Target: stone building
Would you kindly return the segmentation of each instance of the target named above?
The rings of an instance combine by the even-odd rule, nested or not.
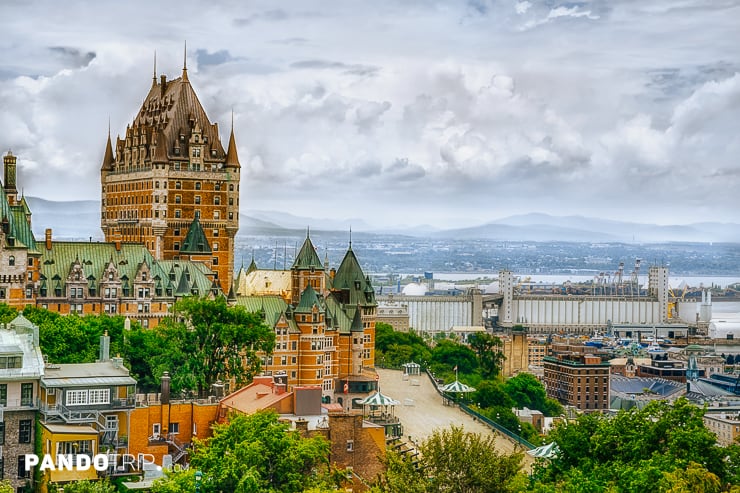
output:
[[[24,197],[19,198],[16,184],[17,166],[17,158],[9,151],[3,158],[4,169],[3,178],[3,185],[0,190],[0,302],[20,308],[33,303],[35,283],[38,279],[40,253],[37,248],[31,228],[31,212]]]
[[[544,369],[544,381],[547,391],[547,396],[556,399],[564,405],[569,405],[583,411],[603,410],[609,408],[610,390],[610,364],[602,361],[599,356],[581,353],[563,353],[552,356],[543,357]]]
[[[233,281],[234,263],[234,238],[239,227],[239,199],[240,165],[232,126],[227,149],[222,146],[218,124],[211,123],[189,80],[185,64],[180,77],[169,82],[164,74],[157,80],[156,68],[150,89],[132,123],[128,125],[124,136],[113,143],[109,134],[101,169],[101,225],[106,241],[118,241],[143,244],[156,260],[199,260],[216,273],[216,282],[224,292],[228,292]]]
[[[39,336],[38,329],[21,315],[0,329],[0,480],[7,479],[17,491],[32,483],[33,471],[26,471],[25,454],[34,454],[36,413],[39,408],[39,382],[44,372],[44,362],[39,346]]]
[[[394,331],[403,332],[408,332],[410,327],[409,322],[409,318],[408,305],[398,300],[394,299],[393,295],[389,295],[386,301],[379,302],[377,313],[377,322],[381,322],[392,326]]]
[[[325,403],[341,403],[345,408],[352,402],[365,396],[377,387],[374,365],[375,330],[377,304],[373,287],[361,268],[350,245],[338,269],[329,269],[328,263],[322,263],[308,234],[289,271],[259,270],[253,260],[247,269],[240,269],[236,279],[237,304],[244,307],[249,311],[262,313],[267,324],[276,330],[276,345],[272,356],[264,356],[264,370],[269,375],[286,375],[288,391],[297,386],[320,386]]]

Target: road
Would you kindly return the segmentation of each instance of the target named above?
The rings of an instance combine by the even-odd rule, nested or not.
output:
[[[420,443],[431,435],[435,429],[445,428],[454,425],[462,426],[466,431],[477,433],[487,436],[494,435],[497,452],[508,454],[519,448],[517,444],[508,438],[492,431],[490,427],[479,421],[474,419],[456,406],[444,405],[442,397],[438,394],[428,376],[423,374],[404,380],[402,370],[377,369],[381,393],[401,402],[394,409],[395,415],[399,417],[404,427],[404,436],[410,437],[413,442]],[[533,458],[525,453],[524,458],[525,470],[529,471],[533,462]]]

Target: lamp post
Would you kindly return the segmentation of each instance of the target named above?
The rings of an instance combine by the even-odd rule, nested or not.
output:
[[[195,491],[196,493],[200,493],[201,487],[201,482],[203,474],[199,469],[195,474]]]
[[[522,442],[522,440],[521,432],[522,432],[521,424],[519,424],[518,427],[518,436],[520,446]]]

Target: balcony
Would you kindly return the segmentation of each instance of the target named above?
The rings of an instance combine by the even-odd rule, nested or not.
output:
[[[40,405],[40,401],[37,397],[36,399],[11,399],[4,402],[0,402],[0,407],[4,408],[4,411],[34,410],[38,410]]]

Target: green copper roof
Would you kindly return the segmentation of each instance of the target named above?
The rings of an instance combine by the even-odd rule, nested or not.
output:
[[[299,303],[296,307],[295,310],[296,313],[302,312],[303,313],[312,311],[314,304],[320,311],[322,308],[322,304],[316,291],[309,284],[301,295]]]
[[[331,318],[331,324],[332,328],[336,329],[341,333],[346,333],[350,332],[352,324],[352,314],[348,314],[346,310],[342,308],[342,307],[338,300],[333,295],[329,295],[326,300],[327,311]]]
[[[356,309],[352,320],[351,329],[349,329],[353,332],[363,332],[364,328],[361,316],[361,310]]]
[[[313,268],[316,269],[323,269],[323,265],[319,257],[316,252],[315,248],[311,241],[309,236],[307,235],[306,239],[303,244],[292,266],[292,269],[304,270]]]
[[[194,218],[189,228],[185,239],[180,249],[180,253],[188,254],[211,253],[211,248],[209,244],[199,220],[199,214],[197,211]]]
[[[42,279],[52,281],[46,285],[51,289],[58,287],[63,289],[74,265],[79,262],[84,278],[90,283],[98,284],[104,277],[104,273],[111,263],[115,267],[118,277],[123,283],[135,279],[140,266],[145,262],[150,268],[151,277],[166,278],[165,273],[155,263],[153,258],[147,249],[141,244],[121,244],[119,251],[114,243],[92,242],[68,242],[52,241],[50,251],[45,248],[41,251],[40,267]]]
[[[344,304],[353,306],[357,305],[366,306],[374,306],[378,303],[376,303],[374,290],[369,280],[364,274],[354,253],[350,246],[337,271],[332,282],[332,290],[341,291],[339,297]]]
[[[183,295],[189,294],[190,295],[205,296],[212,292],[214,275],[212,271],[208,269],[206,265],[200,262],[180,260],[161,260],[156,262],[162,272],[165,272],[165,278],[174,291],[174,293],[178,293],[179,288],[187,286],[187,290]]]
[[[4,188],[0,186],[0,221],[7,220],[8,230],[6,237],[14,237],[15,243],[12,247],[8,245],[6,239],[6,246],[10,248],[28,248],[29,253],[39,253],[32,231],[27,219],[28,208],[23,197],[18,205],[11,206],[8,201]]]
[[[288,306],[280,296],[269,295],[265,296],[243,296],[237,297],[237,306],[241,306],[249,312],[256,313],[264,313],[265,323],[269,326],[274,328],[288,309]],[[290,332],[300,332],[294,320],[285,316]]]

